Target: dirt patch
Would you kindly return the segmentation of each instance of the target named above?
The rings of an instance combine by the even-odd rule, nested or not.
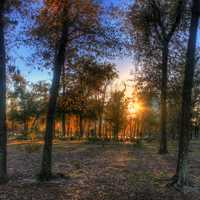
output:
[[[37,143],[38,147],[33,147],[34,151],[30,151],[26,144],[12,143],[8,148],[8,171],[11,179],[7,185],[0,186],[0,200],[19,200],[42,199],[47,200],[56,199],[60,200],[64,199],[73,200],[127,200],[158,200],[162,199],[167,200],[196,200],[200,199],[199,193],[192,192],[184,195],[171,188],[167,188],[166,185],[169,181],[170,177],[174,174],[176,163],[176,149],[174,145],[170,145],[170,154],[163,156],[157,154],[157,144],[146,144],[141,148],[137,148],[130,145],[105,145],[103,148],[101,145],[65,142],[56,142],[54,145],[53,160],[53,169],[54,173],[63,173],[68,179],[64,180],[60,179],[44,183],[40,183],[35,180],[35,176],[39,171],[42,149],[41,143]],[[197,154],[200,143],[195,142],[192,146],[190,165],[191,176],[198,188],[200,177],[199,171],[200,167],[200,154]]]

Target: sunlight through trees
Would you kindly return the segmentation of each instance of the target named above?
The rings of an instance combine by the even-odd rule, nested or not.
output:
[[[200,179],[199,175],[200,113],[200,42],[199,32],[200,0],[168,0],[164,1],[152,0],[108,1],[84,0],[1,0],[0,5],[0,199],[106,199],[182,199],[186,193],[191,192],[190,199],[199,199],[193,197]],[[133,62],[134,66],[128,80],[122,80],[122,69],[124,65],[119,66],[123,60]],[[38,81],[31,78],[34,70],[38,75]],[[19,190],[27,189],[27,184],[29,188],[22,196]],[[172,188],[182,192],[180,197]],[[44,189],[48,181],[52,185]],[[12,190],[14,197],[8,198]],[[51,190],[57,194],[52,198]],[[36,197],[36,192],[41,197]]]

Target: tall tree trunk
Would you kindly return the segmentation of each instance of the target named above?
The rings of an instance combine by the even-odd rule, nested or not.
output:
[[[134,126],[134,132],[133,130],[134,134],[134,138],[137,138],[138,137],[137,132],[137,126],[138,122],[137,124],[137,119],[135,119]]]
[[[102,135],[102,112],[99,117],[99,121],[98,134],[101,139]]]
[[[179,137],[179,144],[178,159],[176,175],[177,180],[176,181],[176,186],[181,189],[185,186],[189,186],[188,158],[189,145],[191,126],[192,104],[192,92],[194,75],[195,65],[195,56],[197,37],[198,26],[198,22],[200,14],[200,0],[193,0],[192,16],[191,20],[189,36],[188,46],[186,58],[186,61],[184,82],[182,96],[181,120],[181,123]]]
[[[67,118],[67,137],[71,136],[70,129],[70,115],[68,115]]]
[[[166,128],[167,118],[167,88],[168,66],[168,43],[166,42],[164,42],[162,56],[162,74],[161,91],[161,118],[160,141],[160,146],[159,153],[161,154],[165,154],[168,152],[167,147],[167,132]]]
[[[1,99],[0,107],[0,183],[2,183],[6,182],[7,178],[7,151],[6,147],[7,143],[7,137],[6,118],[6,65],[5,50],[4,31],[4,14],[5,0],[1,0],[0,5],[0,101]]]
[[[15,131],[15,121],[13,120],[11,121],[11,125],[12,133],[16,132]]]
[[[84,133],[83,132],[83,117],[81,113],[80,112],[79,119],[79,125],[80,137],[82,138]]]
[[[31,126],[31,128],[32,130],[37,128],[39,119],[41,114],[39,113],[37,113],[33,122]]]
[[[23,125],[24,125],[23,129],[24,128],[23,132],[25,137],[26,135],[27,137],[28,131],[28,124],[26,123],[28,123],[26,119],[24,119]]]
[[[94,127],[95,137],[97,137],[97,125],[96,118],[94,122]]]
[[[99,136],[101,139],[102,131],[102,125],[104,110],[105,101],[107,86],[107,84],[106,84],[103,92],[102,107],[102,111],[100,112],[99,121]]]
[[[55,58],[55,62],[53,72],[53,76],[52,85],[50,91],[50,97],[48,105],[47,118],[46,125],[45,138],[45,142],[43,152],[42,164],[40,174],[40,179],[43,180],[49,180],[52,176],[52,145],[54,124],[55,120],[56,106],[59,88],[62,67],[64,67],[66,48],[67,40],[67,36],[68,30],[66,26],[64,26],[62,32],[62,34],[60,40],[58,44],[58,48],[56,52]]]
[[[65,137],[66,135],[66,116],[65,112],[62,112],[62,137]]]
[[[66,135],[66,115],[65,111],[62,111],[62,136],[65,137]],[[62,84],[63,86],[62,91],[63,89],[62,93],[63,99],[65,96],[65,67],[63,67],[62,70]]]

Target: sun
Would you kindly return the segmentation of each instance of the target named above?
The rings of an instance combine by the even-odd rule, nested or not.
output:
[[[141,112],[142,108],[142,106],[140,102],[136,101],[137,102],[130,102],[128,106],[128,110],[131,115],[135,115],[140,112]]]

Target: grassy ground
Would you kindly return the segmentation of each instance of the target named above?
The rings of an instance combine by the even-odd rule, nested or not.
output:
[[[198,192],[189,193],[184,195],[171,188],[165,187],[175,172],[176,148],[175,144],[170,144],[170,154],[162,156],[157,154],[157,143],[146,143],[142,145],[135,146],[131,145],[106,145],[103,147],[100,145],[71,142],[65,142],[63,141],[54,143],[53,163],[54,163],[53,169],[55,173],[63,172],[66,175],[67,179],[54,180],[48,183],[40,183],[35,180],[35,176],[39,170],[41,159],[42,143],[32,144],[21,144],[18,142],[11,143],[8,147],[8,164],[10,179],[8,184],[0,187],[0,200],[6,199],[13,200],[29,200],[40,199],[49,200],[53,199],[62,200],[124,200],[128,199],[137,200],[157,200],[161,199],[170,200],[199,200],[200,196]],[[190,167],[192,178],[196,186],[200,186],[200,151],[199,153],[200,142],[192,142]]]

